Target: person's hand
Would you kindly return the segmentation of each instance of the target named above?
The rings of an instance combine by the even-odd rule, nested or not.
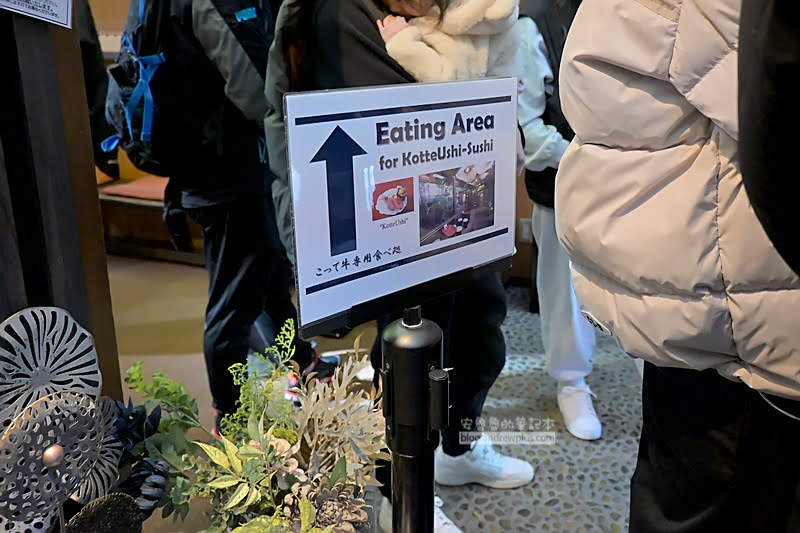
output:
[[[377,24],[384,42],[388,42],[392,38],[401,30],[408,26],[406,19],[402,17],[392,15],[388,15],[382,20],[377,20]]]

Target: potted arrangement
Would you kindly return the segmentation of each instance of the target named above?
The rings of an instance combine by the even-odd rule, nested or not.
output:
[[[267,355],[255,354],[244,364],[236,364],[230,369],[241,392],[237,412],[222,419],[220,438],[216,438],[200,423],[197,404],[182,384],[155,373],[149,383],[143,376],[141,362],[129,369],[126,382],[147,399],[143,407],[123,406],[117,426],[119,439],[124,443],[124,467],[128,469],[134,496],[142,509],[162,508],[162,515],[185,519],[194,500],[205,499],[211,503],[207,533],[288,532],[316,533],[329,532],[365,533],[370,530],[373,512],[362,497],[366,487],[379,485],[371,475],[377,459],[388,459],[384,439],[384,421],[374,392],[365,391],[355,376],[370,360],[360,355],[358,339],[354,347],[355,356],[343,364],[328,384],[310,377],[298,385],[299,409],[283,399],[288,374],[300,371],[292,361],[294,327],[287,321]]]

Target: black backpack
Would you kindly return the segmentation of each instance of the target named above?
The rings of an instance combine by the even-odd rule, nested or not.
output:
[[[168,120],[164,112],[169,106],[166,101],[168,94],[170,65],[164,54],[164,41],[170,28],[170,0],[131,0],[127,23],[122,35],[120,56],[109,69],[110,76],[108,93],[106,101],[106,119],[116,134],[104,141],[104,150],[111,151],[118,146],[124,150],[135,167],[151,174],[169,177],[168,159],[170,134]]]
[[[558,85],[560,63],[568,31],[582,0],[528,0],[520,10],[520,16],[532,17],[544,40],[547,52],[547,58],[554,75],[554,89],[552,94],[547,95],[545,108],[541,117],[545,124],[554,126],[565,139],[569,141],[574,137],[574,133],[562,112]],[[540,171],[525,170],[525,183],[529,196],[534,202],[550,208],[554,207],[555,182],[557,170],[552,168],[546,168]]]
[[[547,52],[547,58],[554,76],[554,92],[546,97],[546,107],[542,118],[546,124],[555,126],[566,140],[571,140],[574,134],[562,112],[561,108],[558,82],[560,65],[567,34],[582,0],[528,0],[520,10],[521,16],[527,16],[533,19],[544,40]]]

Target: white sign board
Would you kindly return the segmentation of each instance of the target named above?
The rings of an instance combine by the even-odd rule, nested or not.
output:
[[[72,12],[72,4],[73,0],[0,0],[0,9],[4,9],[25,15],[57,25],[67,27],[71,27]]]
[[[359,305],[419,284],[510,257],[514,250],[515,184],[517,113],[517,82],[514,77],[436,84],[414,84],[338,91],[288,94],[285,103],[293,213],[300,328],[317,324]]]

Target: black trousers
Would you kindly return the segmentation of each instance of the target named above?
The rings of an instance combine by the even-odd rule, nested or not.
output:
[[[264,310],[279,329],[289,317],[297,322],[297,312],[291,300],[290,290],[292,275],[291,267],[277,233],[274,209],[270,196],[244,197],[234,202],[186,210],[203,228],[205,265],[209,275],[209,295],[204,334],[204,351],[210,386],[215,407],[223,414],[233,412],[239,395],[228,369],[232,364],[246,361],[252,326]],[[310,345],[296,337],[296,352],[295,359],[302,368],[310,364],[313,354]]]
[[[423,317],[435,321],[443,331],[444,365],[453,369],[451,373],[450,397],[452,408],[450,414],[450,427],[442,432],[442,447],[446,454],[456,456],[469,451],[469,446],[459,444],[458,433],[463,430],[461,420],[468,419],[474,422],[480,416],[488,392],[504,367],[506,346],[501,327],[507,312],[506,293],[496,272],[480,276],[468,285],[449,295],[433,300],[422,305]],[[381,340],[383,328],[391,321],[401,317],[397,315],[380,319],[378,326],[378,336],[371,352],[372,365],[376,370],[376,380],[381,366]],[[375,472],[376,479],[382,483],[381,493],[391,499],[391,468],[383,463]]]
[[[646,362],[642,395],[643,405],[643,426],[637,465],[631,484],[630,533],[660,533],[733,531],[767,533],[800,532],[800,422],[781,413],[768,404],[760,394],[741,383],[722,378],[715,370],[701,371],[658,367]],[[796,416],[800,413],[800,402],[768,396],[771,401]]]

